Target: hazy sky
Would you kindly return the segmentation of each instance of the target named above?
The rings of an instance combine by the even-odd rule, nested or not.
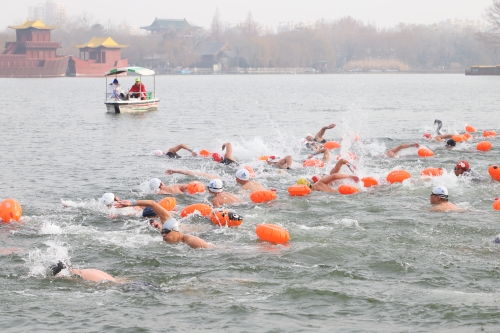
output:
[[[87,13],[91,18],[104,24],[109,21],[116,24],[125,22],[132,26],[144,26],[152,22],[155,17],[164,18],[186,18],[191,24],[208,27],[218,7],[221,20],[232,24],[244,21],[250,11],[254,20],[268,27],[277,27],[280,23],[295,22],[313,22],[321,18],[331,20],[346,16],[351,16],[364,22],[374,24],[380,27],[390,27],[400,22],[429,24],[449,19],[458,19],[483,20],[485,9],[491,5],[492,0],[250,0],[179,0],[175,1],[167,0],[53,0],[64,5],[69,16],[76,16],[82,13]],[[17,0],[8,2],[8,6],[4,4],[0,13],[0,30],[7,26],[23,22],[27,16],[29,7],[45,2],[45,0]]]

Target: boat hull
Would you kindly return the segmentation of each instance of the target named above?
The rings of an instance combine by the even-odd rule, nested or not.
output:
[[[107,113],[139,113],[151,111],[155,111],[158,109],[159,99],[151,99],[149,100],[135,100],[113,101],[107,101],[105,102]]]

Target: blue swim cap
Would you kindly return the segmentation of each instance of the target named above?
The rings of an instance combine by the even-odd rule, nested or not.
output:
[[[494,240],[494,243],[499,244],[500,244],[500,235],[497,235]]]
[[[155,217],[157,216],[153,209],[150,207],[146,207],[143,211],[142,216],[145,217]]]

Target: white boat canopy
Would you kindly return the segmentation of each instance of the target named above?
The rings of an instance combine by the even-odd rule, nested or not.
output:
[[[116,75],[124,73],[132,73],[143,76],[155,75],[155,73],[153,70],[141,67],[131,66],[133,67],[126,67],[114,68],[105,74],[105,76]]]

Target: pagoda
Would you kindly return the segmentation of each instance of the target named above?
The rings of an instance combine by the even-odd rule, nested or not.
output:
[[[9,26],[9,28],[16,30],[16,42],[7,42],[4,51],[0,56],[0,77],[52,77],[65,76],[68,63],[68,57],[64,56],[58,56],[56,50],[61,47],[59,43],[51,40],[51,31],[55,27],[48,26],[38,19],[34,21],[28,21],[21,25],[17,26]]]
[[[128,46],[119,44],[110,37],[95,37],[85,44],[76,46],[79,50],[79,57],[71,56],[69,62],[67,76],[102,76],[112,68],[128,66],[128,59],[121,59],[121,49]]]

